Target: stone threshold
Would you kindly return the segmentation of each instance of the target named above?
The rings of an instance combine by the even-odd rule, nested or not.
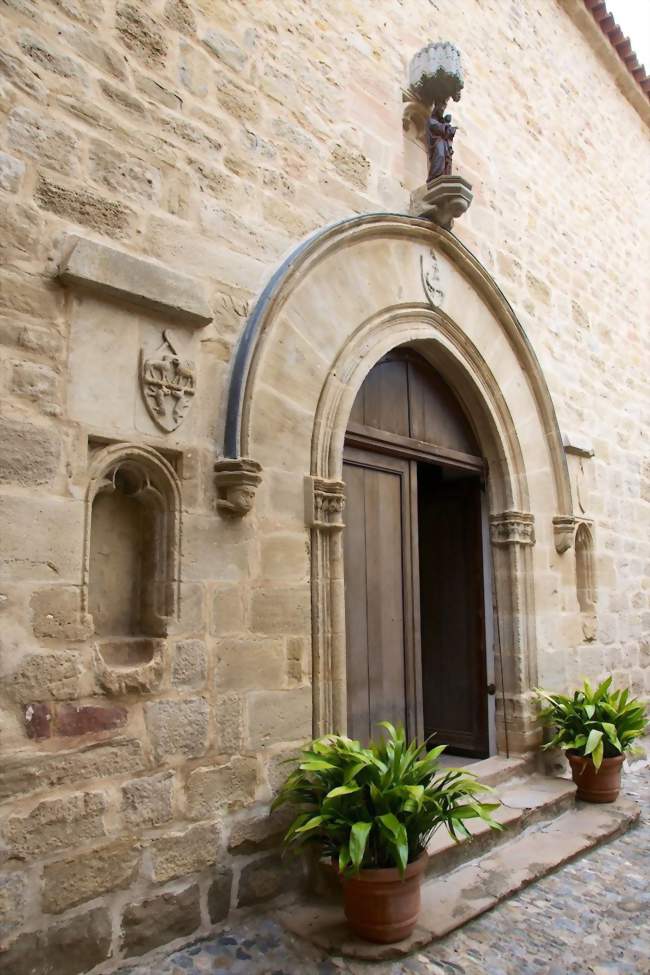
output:
[[[278,912],[278,918],[287,930],[331,954],[371,961],[399,958],[421,949],[495,906],[506,898],[596,846],[622,833],[639,819],[640,809],[634,802],[620,798],[613,804],[599,805],[577,802],[574,797],[575,788],[569,780],[533,775],[521,782],[509,783],[498,793],[504,805],[498,814],[505,827],[504,832],[488,831],[477,827],[474,835],[462,844],[447,843],[445,834],[438,834],[431,845],[429,871],[422,888],[422,908],[418,925],[409,939],[394,945],[375,945],[352,936],[346,924],[339,897],[297,904]]]

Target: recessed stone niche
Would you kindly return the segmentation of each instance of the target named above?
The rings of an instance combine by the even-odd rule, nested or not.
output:
[[[84,609],[90,615],[95,639],[95,661],[100,684],[110,693],[122,694],[132,690],[152,690],[158,685],[162,676],[168,627],[178,614],[178,600],[181,517],[180,484],[173,466],[154,448],[130,443],[118,443],[93,449],[86,500],[86,523],[83,590]]]

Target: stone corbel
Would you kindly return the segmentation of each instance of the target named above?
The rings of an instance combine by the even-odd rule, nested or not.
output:
[[[340,481],[325,479],[319,477],[307,476],[305,480],[305,497],[306,519],[310,527],[327,531],[336,531],[344,528],[343,517],[343,512],[345,504],[345,484]]]
[[[237,517],[242,517],[249,513],[253,506],[257,488],[261,481],[261,475],[262,469],[259,463],[249,458],[222,458],[215,463],[215,480],[218,494],[217,507],[222,514]]]
[[[514,544],[525,545],[531,545],[535,544],[534,516],[530,513],[509,510],[502,513],[490,516],[490,531],[492,543],[498,545],[510,545]]]
[[[575,533],[577,525],[577,519],[573,516],[557,516],[553,518],[553,526],[555,547],[558,554],[562,554],[572,548],[574,541]]]

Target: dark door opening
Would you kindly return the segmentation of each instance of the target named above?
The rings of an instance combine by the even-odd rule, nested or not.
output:
[[[486,470],[473,432],[454,394],[435,371],[409,350],[385,357],[369,374],[356,399],[347,430],[343,469],[346,491],[344,546],[347,661],[348,734],[365,742],[378,733],[377,722],[385,719],[404,724],[409,735],[422,739],[432,734],[454,754],[481,758],[489,754],[489,726],[486,673],[485,603],[482,546],[482,485]]]

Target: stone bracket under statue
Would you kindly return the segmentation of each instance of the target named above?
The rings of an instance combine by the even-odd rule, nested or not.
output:
[[[459,50],[449,42],[432,42],[417,53],[411,61],[409,72],[409,87],[405,95],[407,105],[404,115],[407,126],[414,121],[424,137],[428,160],[427,182],[411,194],[410,215],[430,220],[443,229],[451,231],[454,221],[465,213],[473,199],[471,184],[461,177],[452,173],[453,144],[457,130],[446,111],[449,100],[459,101],[464,82]]]

